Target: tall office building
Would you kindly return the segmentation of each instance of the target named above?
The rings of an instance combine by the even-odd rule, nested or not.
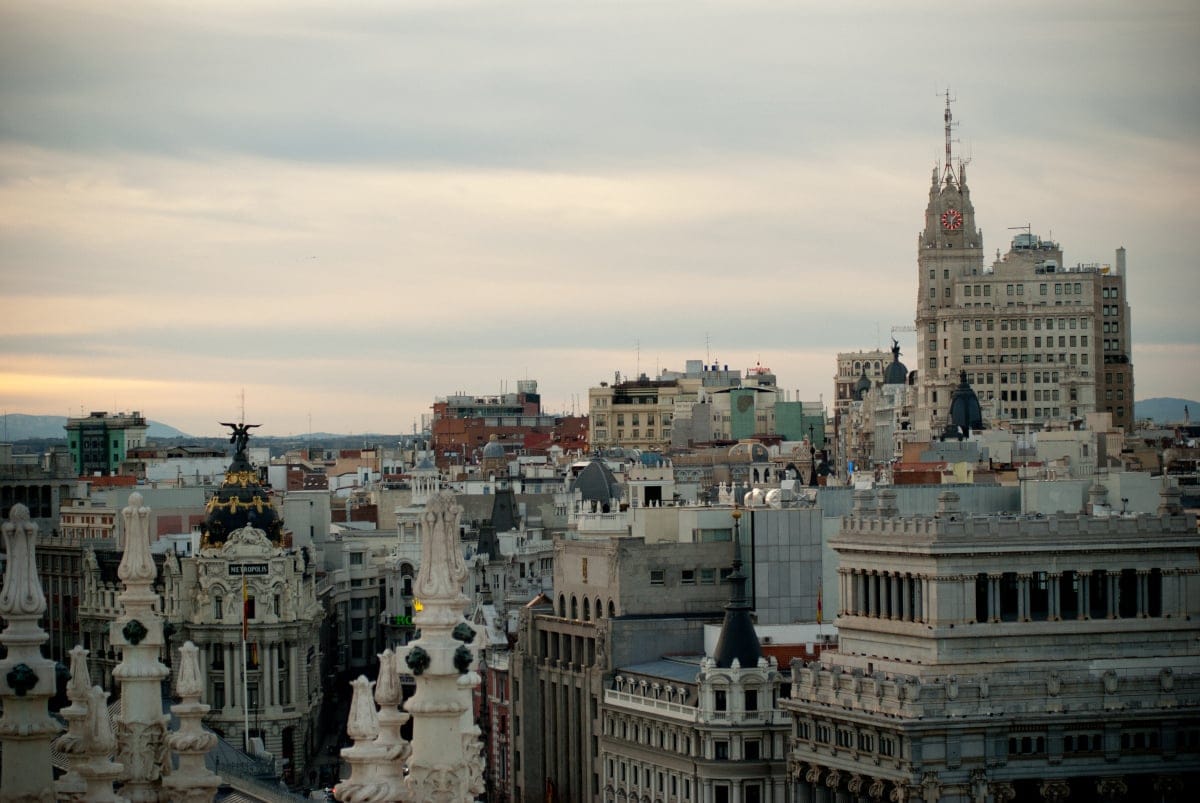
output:
[[[919,386],[916,432],[937,437],[947,424],[951,397],[963,374],[980,397],[988,423],[1038,430],[1047,420],[1080,419],[1088,412],[1109,411],[1115,424],[1130,430],[1133,423],[1133,368],[1130,356],[1130,314],[1125,289],[1125,250],[1118,247],[1113,265],[1082,264],[1066,268],[1060,245],[1026,231],[1014,237],[1009,251],[985,268],[982,233],[977,225],[963,161],[952,159],[952,118],[948,97],[945,113],[945,164],[933,172],[924,228],[918,236],[919,287],[916,319]]]

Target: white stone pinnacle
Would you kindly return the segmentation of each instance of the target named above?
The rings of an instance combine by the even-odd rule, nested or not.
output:
[[[53,801],[55,797],[50,760],[50,741],[61,729],[48,715],[48,700],[55,690],[54,663],[42,656],[41,647],[49,638],[38,622],[46,609],[46,602],[36,568],[35,541],[37,528],[30,520],[28,509],[23,504],[15,504],[2,528],[7,557],[3,586],[0,590],[0,615],[7,623],[0,640],[7,648],[7,656],[0,664],[0,694],[4,713],[0,720],[0,748],[3,752],[3,769],[0,775],[0,803],[24,803],[28,801]]]
[[[160,685],[169,672],[159,659],[159,652],[164,642],[162,617],[154,610],[157,597],[152,588],[156,571],[149,549],[149,529],[150,509],[142,505],[142,496],[136,492],[130,495],[129,504],[122,512],[125,524],[125,550],[118,572],[125,586],[119,598],[124,611],[111,625],[110,643],[121,650],[123,659],[113,672],[113,678],[121,684],[121,710],[117,725],[118,761],[124,766],[122,790],[133,803],[157,803],[166,759],[166,728],[168,719],[162,712]]]
[[[208,770],[204,764],[205,756],[216,744],[216,736],[202,729],[201,720],[211,707],[200,702],[202,688],[198,654],[200,650],[189,640],[180,649],[179,667],[176,679],[176,693],[182,698],[180,703],[173,705],[171,709],[179,719],[179,728],[167,737],[167,746],[179,756],[179,767],[162,781],[171,801],[185,803],[210,803],[220,783],[220,777]]]

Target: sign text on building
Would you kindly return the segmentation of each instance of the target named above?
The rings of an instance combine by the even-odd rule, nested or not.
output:
[[[253,563],[239,564],[231,563],[228,567],[229,575],[265,575],[269,574],[269,564],[265,563]]]

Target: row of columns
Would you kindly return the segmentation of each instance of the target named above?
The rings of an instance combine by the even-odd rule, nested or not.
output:
[[[954,577],[933,578],[927,575],[841,567],[839,571],[840,614],[928,624],[931,618],[931,580],[954,582]],[[1182,594],[1169,595],[1167,585],[1173,581],[1179,589],[1182,579],[1177,571],[1163,570],[1157,590],[1152,593],[1150,580],[1154,569],[1136,569],[1135,617],[1146,618],[1167,612],[1167,600],[1176,599],[1177,613],[1184,614]],[[1120,582],[1122,570],[1076,571],[1079,590],[1075,603],[1074,618],[1091,619],[1092,597],[1091,576],[1103,576],[1104,614],[1107,618],[1120,618]],[[1047,619],[1060,621],[1063,617],[1062,582],[1063,573],[1047,573]],[[988,573],[986,577],[987,622],[1001,622],[1001,582],[1005,573]],[[1032,617],[1031,595],[1033,573],[1017,573],[1017,621],[1029,621]],[[956,578],[962,585],[963,621],[975,621],[977,575],[961,575]]]
[[[1118,619],[1120,602],[1119,585],[1122,571],[1101,571],[1095,572],[1079,571],[1074,574],[1079,586],[1075,607],[1075,619],[1090,619],[1092,603],[1090,578],[1093,574],[1102,576],[1104,585],[1105,617]],[[1047,573],[1047,619],[1056,621],[1062,619],[1062,573]],[[986,576],[987,622],[1001,622],[1000,588],[1004,573],[991,573]],[[1137,569],[1136,574],[1136,617],[1141,618],[1151,617],[1150,569]],[[1017,621],[1029,621],[1031,617],[1031,590],[1032,574],[1020,572],[1017,576]],[[978,586],[978,576],[962,576],[965,610],[971,610],[975,607],[969,601],[974,599]],[[1156,607],[1162,612],[1162,599]]]
[[[930,578],[924,575],[846,568],[839,568],[840,582],[840,610],[844,614],[923,623],[928,621],[930,589]]]
[[[300,697],[300,678],[303,669],[299,662],[298,645],[293,642],[274,642],[261,645],[259,655],[259,697],[258,704],[262,707],[298,704]],[[211,672],[225,681],[226,689],[226,705],[231,708],[244,706],[246,701],[242,700],[242,657],[240,645],[215,643],[208,646],[210,650],[222,650],[223,670],[211,670],[205,667],[205,673]],[[280,654],[286,655],[287,695],[285,700],[279,665]]]

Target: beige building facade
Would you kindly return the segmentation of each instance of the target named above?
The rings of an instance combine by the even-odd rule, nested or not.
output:
[[[920,392],[916,431],[938,436],[946,423],[951,395],[962,370],[979,397],[988,424],[1037,429],[1048,419],[1078,419],[1095,410],[1112,412],[1115,424],[1132,432],[1134,387],[1130,345],[1131,318],[1126,291],[1126,256],[1123,248],[1117,249],[1113,265],[1081,264],[1067,268],[1060,245],[1027,232],[1013,238],[1009,252],[985,268],[982,231],[977,227],[964,163],[954,164],[950,152],[950,111],[947,105],[946,164],[933,172],[924,226],[918,236],[917,365]]]
[[[1194,621],[1200,614],[1200,570],[1196,562],[1196,519],[1180,511],[1178,489],[1165,489],[1158,514],[1131,516],[974,516],[959,512],[955,492],[942,492],[937,515],[880,515],[866,491],[831,543],[839,558],[838,626],[841,648],[805,665],[794,663],[791,697],[781,703],[794,717],[790,762],[796,802],[840,800],[855,796],[891,800],[956,801],[1193,799],[1200,782],[1200,651],[1196,647]]]

